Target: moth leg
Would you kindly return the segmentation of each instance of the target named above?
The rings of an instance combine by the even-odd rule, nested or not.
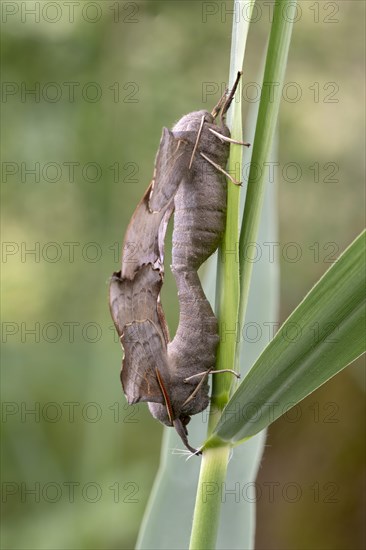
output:
[[[209,131],[216,136],[223,142],[227,142],[245,146],[248,147],[250,147],[250,143],[246,142],[239,141],[225,136],[211,128],[209,128]]]
[[[222,369],[218,370],[210,369],[209,370],[201,372],[191,376],[184,379],[184,382],[187,382],[192,379],[200,376],[202,377],[199,383],[195,389],[192,393],[183,404],[182,407],[186,405],[188,403],[195,397],[199,390],[202,385],[208,376],[211,374],[223,373],[228,372],[234,375],[238,378],[240,378],[240,374],[230,369]]]
[[[225,174],[227,178],[228,178],[236,185],[242,186],[242,182],[239,182],[237,181],[219,165],[212,160],[204,154],[205,153],[200,152],[200,155],[207,161],[212,165],[218,170],[224,174]]]
[[[240,374],[235,371],[231,369],[226,369],[214,370],[212,369],[208,371],[204,371],[200,373],[196,374],[184,379],[184,382],[186,382],[196,377],[203,376],[204,376],[208,373],[211,374],[226,373],[230,373],[237,377],[238,379],[240,378]]]
[[[223,373],[230,373],[234,375],[237,379],[240,379],[241,375],[235,371],[231,369],[222,369],[218,370],[214,370],[210,373],[212,374]]]
[[[205,115],[203,115],[201,121],[200,126],[198,131],[196,140],[191,157],[189,165],[189,168],[190,170],[193,162],[194,156],[196,152],[201,134],[202,133],[203,125],[205,121]]]
[[[206,375],[211,373],[212,369],[210,369],[193,375],[188,377],[183,380],[185,382],[187,382],[197,377],[206,376]]]
[[[206,379],[212,371],[212,368],[208,370],[188,378],[184,379],[184,382],[196,376],[202,376],[202,377],[199,383],[195,389],[192,393],[186,400],[183,404],[182,407],[183,407],[193,399],[196,395],[205,381]]]

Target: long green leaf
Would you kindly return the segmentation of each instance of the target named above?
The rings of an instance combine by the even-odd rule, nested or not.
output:
[[[136,545],[136,550],[180,550],[188,547],[192,520],[192,512],[195,500],[195,491],[199,475],[200,461],[197,457],[193,457],[187,462],[183,456],[173,454],[173,450],[182,447],[180,439],[174,429],[165,427],[161,453],[161,461],[141,527]],[[201,442],[207,427],[207,423],[203,422],[203,416],[196,415],[190,424],[190,440],[195,444]]]
[[[236,443],[259,432],[354,360],[365,351],[365,322],[366,300],[365,295],[366,233],[362,232],[337,261],[324,275],[286,321],[258,359],[229,402],[212,437],[207,441],[206,446],[217,445],[223,442]]]
[[[239,321],[244,319],[247,306],[254,260],[250,257],[251,245],[256,243],[265,190],[265,163],[268,162],[276,128],[290,43],[291,39],[293,24],[296,14],[296,1],[290,0],[284,0],[275,4],[273,20],[270,36],[264,75],[257,123],[253,149],[243,221],[241,229],[239,246],[240,268],[240,294]]]

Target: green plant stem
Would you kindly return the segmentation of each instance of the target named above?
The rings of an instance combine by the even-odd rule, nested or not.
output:
[[[218,261],[216,295],[216,309],[219,325],[220,343],[217,358],[216,369],[228,368],[233,369],[235,364],[236,338],[234,334],[225,339],[224,334],[228,329],[236,332],[239,302],[239,245],[238,241],[239,227],[239,219],[240,189],[228,181],[227,221],[223,244],[218,253]],[[207,448],[203,454],[196,498],[190,546],[191,549],[215,549],[221,506],[221,488],[226,476],[230,446]],[[247,2],[240,0],[234,2],[234,11],[229,84],[234,82],[237,72],[242,69],[246,42],[249,29],[249,19],[241,17],[242,9]],[[211,402],[208,429],[209,435],[217,423],[220,413],[228,401],[233,383],[232,375],[220,375],[213,377]],[[241,92],[239,102],[235,101],[228,117],[228,124],[233,138],[242,140],[242,123]],[[242,150],[240,145],[230,147],[229,172],[242,172]],[[213,493],[208,495],[209,487]],[[249,6],[252,11],[254,2]]]
[[[195,506],[195,511],[190,543],[190,550],[211,550],[215,548],[218,529],[222,494],[222,485],[225,481],[228,461],[230,450],[230,446],[223,446],[209,449],[203,454]]]
[[[240,188],[228,180],[226,228],[222,244],[218,252],[217,278],[216,289],[216,311],[219,324],[220,343],[217,354],[216,369],[234,369],[237,340],[237,324],[239,308],[239,294],[240,290],[239,271],[239,224]],[[250,17],[243,18],[241,14],[248,3],[247,1],[235,1],[234,10],[229,83],[233,83],[238,71],[242,69],[247,38],[249,29]],[[211,403],[208,430],[208,434],[211,433],[219,417],[229,398],[234,384],[233,376],[229,374],[213,376]],[[235,99],[229,112],[227,124],[231,130],[231,134],[234,139],[242,140],[242,86],[240,85]],[[240,180],[243,161],[243,148],[239,145],[231,145],[228,170],[235,178]],[[252,13],[254,2],[249,4],[249,15]]]

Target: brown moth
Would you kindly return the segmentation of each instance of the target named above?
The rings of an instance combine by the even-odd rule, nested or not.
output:
[[[175,427],[186,447],[193,453],[199,453],[188,443],[186,426],[191,416],[204,410],[208,404],[208,376],[214,369],[217,345],[219,340],[217,320],[202,289],[197,271],[200,266],[217,248],[224,232],[226,213],[226,176],[236,183],[225,171],[230,143],[248,144],[231,140],[224,118],[234,96],[241,74],[239,74],[230,94],[225,93],[211,113],[204,110],[190,113],[181,118],[170,132],[164,127],[155,163],[153,179],[135,211],[125,234],[121,271],[113,274],[110,286],[110,311],[124,350],[121,379],[124,392],[129,404],[147,400],[151,414],[166,425]],[[174,212],[172,264],[171,268],[177,283],[180,312],[179,324],[175,337],[171,342],[160,299],[164,273],[164,240],[169,219]],[[219,115],[220,124],[214,123]]]

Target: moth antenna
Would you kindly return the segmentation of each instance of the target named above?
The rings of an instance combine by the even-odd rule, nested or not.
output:
[[[228,88],[226,86],[224,94],[221,97],[219,101],[216,106],[215,106],[211,112],[211,115],[214,117],[212,118],[216,118],[219,113],[222,109],[222,108],[226,101],[228,92]]]
[[[205,115],[203,115],[201,121],[200,126],[198,131],[196,140],[193,151],[191,157],[189,165],[189,168],[190,170],[193,162],[193,159],[197,149],[199,141],[202,131],[205,119]]]
[[[242,73],[241,71],[238,71],[237,76],[231,91],[221,109],[220,114],[220,119],[223,126],[224,123],[224,118],[231,104],[233,99],[240,80]]]
[[[190,453],[186,455],[186,460],[185,460],[186,462],[192,458],[194,456],[196,456],[194,454]],[[198,452],[199,454],[203,454],[199,451]]]
[[[170,450],[173,455],[184,456],[188,456],[188,458],[189,458],[193,456],[191,452],[187,449],[182,449],[178,448],[174,447],[176,448],[171,448]]]
[[[173,424],[182,441],[188,450],[193,454],[199,455],[202,454],[200,450],[195,449],[189,445],[186,433],[185,428],[182,423],[182,421],[178,418],[173,421]]]
[[[183,457],[185,457],[185,461],[187,461],[191,459],[195,455],[191,453],[188,449],[181,449],[173,448],[175,449],[171,449],[172,454],[175,455]]]

